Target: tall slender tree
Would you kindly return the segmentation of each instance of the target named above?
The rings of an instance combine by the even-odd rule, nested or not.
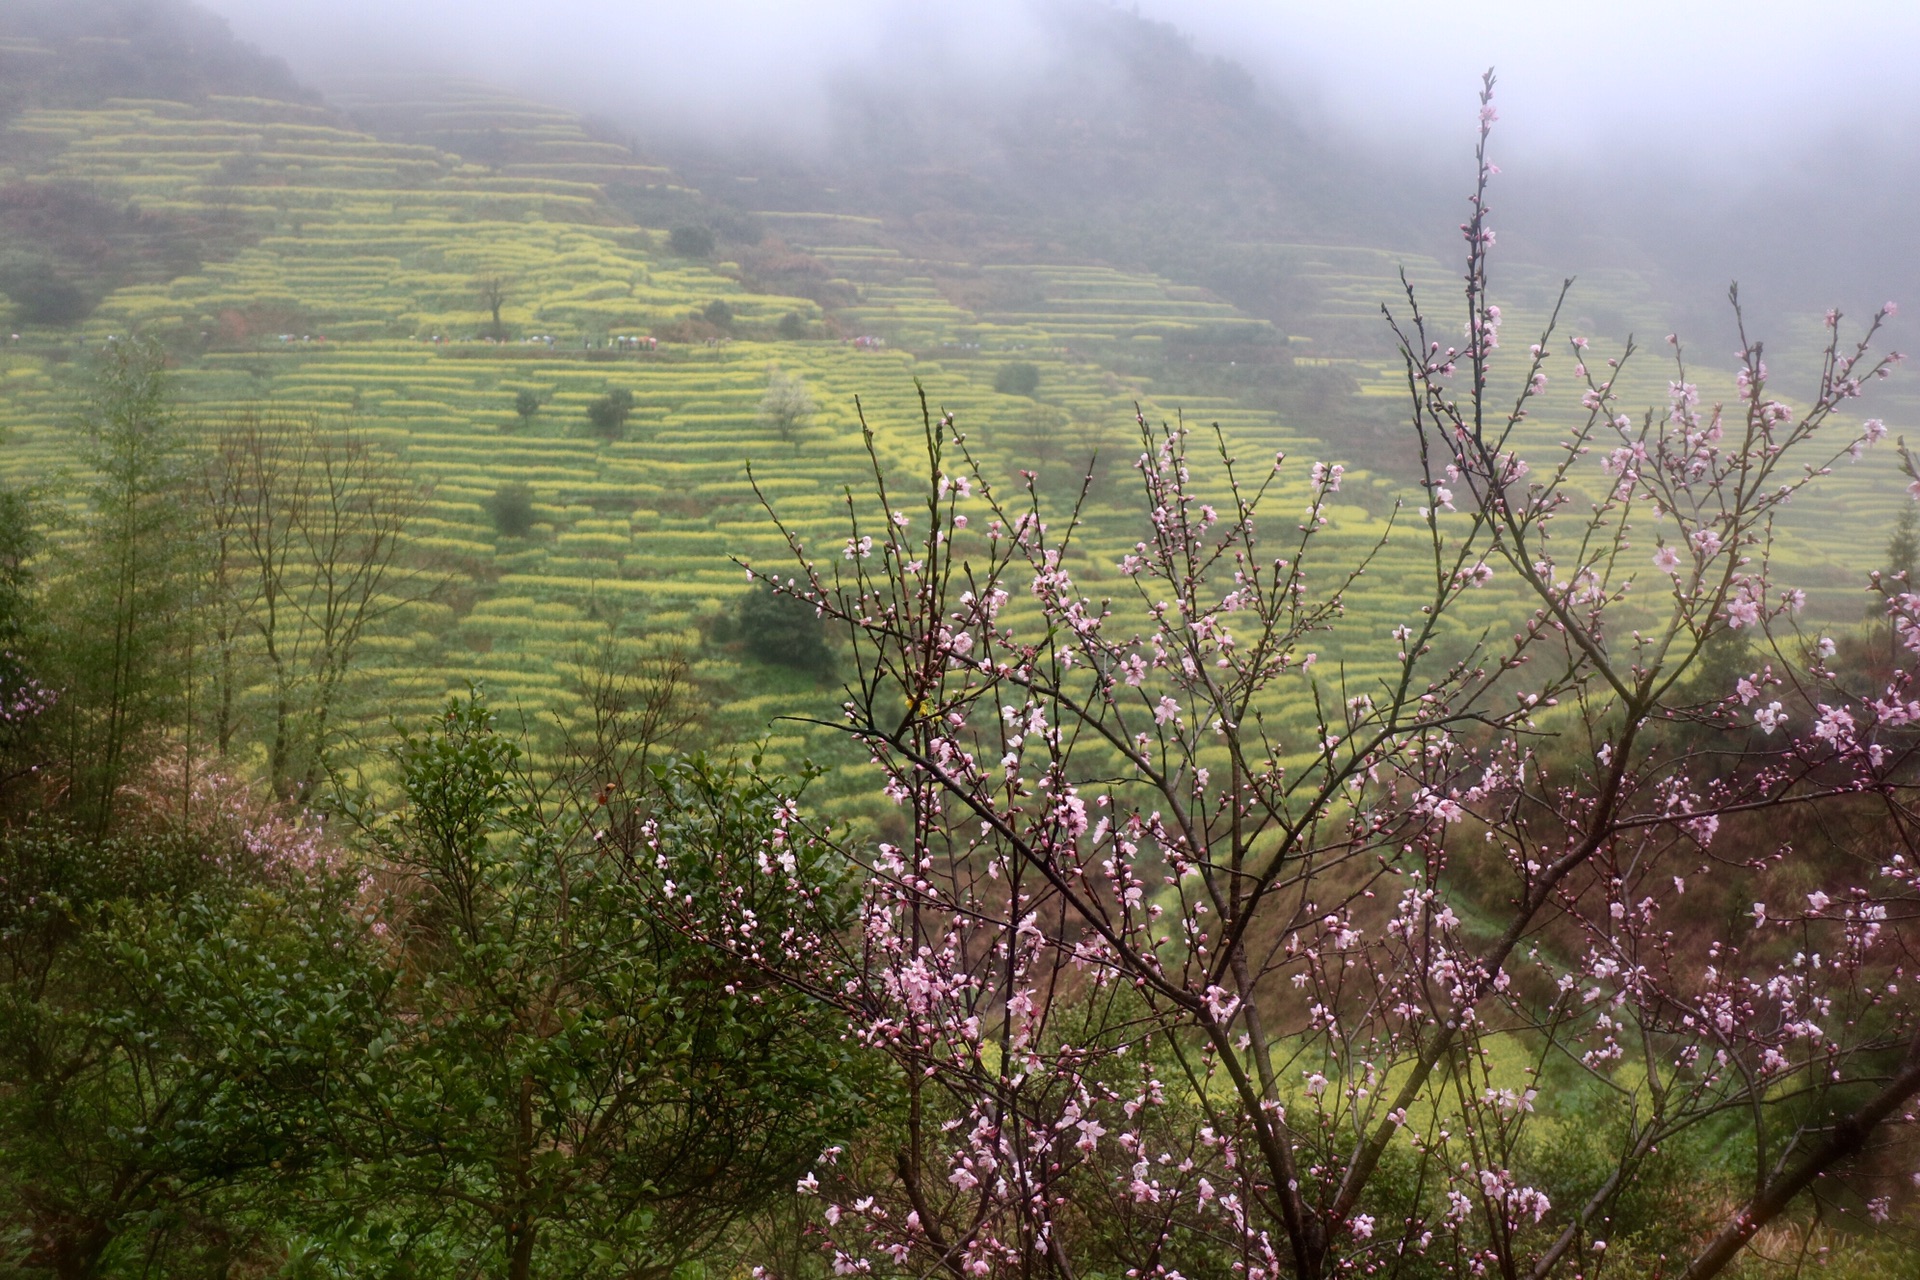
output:
[[[61,642],[47,652],[48,668],[60,695],[60,760],[70,803],[83,822],[99,832],[110,826],[119,790],[177,716],[187,685],[187,618],[196,548],[181,499],[185,483],[180,427],[168,392],[164,351],[147,340],[114,341],[98,358],[82,415],[85,460],[93,472],[78,536],[64,543],[50,597]]]

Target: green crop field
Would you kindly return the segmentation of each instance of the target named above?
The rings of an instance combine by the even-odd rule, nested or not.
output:
[[[411,136],[482,139],[502,153],[488,165],[416,142],[384,140],[318,108],[248,99],[113,102],[94,110],[30,110],[8,120],[5,184],[67,184],[156,215],[232,218],[252,230],[238,250],[166,280],[116,289],[75,332],[26,327],[0,351],[0,474],[51,490],[78,465],[73,410],[80,350],[131,330],[160,335],[178,352],[181,400],[205,418],[265,405],[322,413],[390,446],[432,490],[416,539],[455,582],[439,606],[413,610],[377,638],[365,674],[367,721],[424,710],[466,679],[485,679],[499,700],[536,719],[566,705],[568,663],[611,634],[638,648],[684,652],[718,697],[717,726],[732,743],[767,738],[774,765],[833,755],[828,732],[779,719],[831,709],[832,687],[749,660],[708,638],[747,585],[732,556],[775,560],[783,551],[747,480],[748,463],[792,526],[826,557],[844,538],[840,494],[865,468],[857,398],[887,466],[916,475],[920,433],[917,387],[958,419],[994,477],[1028,466],[1069,474],[1096,448],[1110,460],[1131,458],[1134,405],[1152,418],[1219,427],[1242,457],[1284,452],[1297,461],[1274,504],[1289,522],[1305,504],[1305,461],[1359,459],[1326,537],[1333,558],[1354,556],[1380,535],[1402,485],[1366,465],[1374,454],[1306,413],[1281,413],[1255,395],[1192,390],[1179,364],[1216,337],[1280,348],[1298,367],[1348,378],[1355,402],[1392,408],[1405,388],[1383,344],[1350,339],[1395,297],[1402,268],[1440,314],[1457,302],[1456,272],[1435,260],[1349,246],[1255,245],[1312,286],[1313,305],[1287,335],[1192,286],[1087,261],[1024,261],[974,265],[910,257],[871,219],[781,209],[759,215],[794,250],[825,264],[844,306],[752,290],[732,263],[674,257],[666,227],[633,225],[605,196],[609,184],[673,195],[675,176],[591,135],[566,112],[452,82],[345,101],[363,121],[412,120]],[[1780,554],[1823,616],[1845,626],[1861,616],[1860,582],[1883,548],[1905,484],[1884,454],[1847,466],[1791,516]],[[1668,378],[1660,303],[1641,278],[1613,271],[1581,281],[1567,316],[1601,348],[1637,330],[1650,350],[1623,381],[1634,398],[1662,402]],[[1396,546],[1373,569],[1329,655],[1354,654],[1347,679],[1367,679],[1366,650],[1409,613],[1420,563]],[[1135,538],[1123,467],[1097,492],[1075,571],[1099,584]],[[1543,271],[1510,268],[1506,337],[1520,353],[1540,327],[1558,281]],[[802,380],[819,410],[787,441],[759,421],[757,408],[775,368]],[[1549,448],[1580,409],[1562,356],[1548,412],[1526,429],[1530,445]],[[530,487],[536,520],[524,538],[499,534],[485,504],[504,484]],[[633,396],[623,440],[590,434],[586,406],[615,389]],[[1783,368],[1807,368],[1819,317],[1793,317],[1775,337]],[[1896,383],[1871,409],[1897,429],[1920,425],[1920,401]],[[1038,370],[1034,398],[995,392],[995,373],[1010,360]],[[504,341],[489,341],[480,280],[499,281]],[[1496,625],[1514,604],[1496,589],[1461,624]],[[1710,354],[1697,378],[1711,398],[1730,362]],[[719,302],[730,316],[725,332],[687,327]],[[788,316],[818,336],[782,340],[775,330]],[[625,350],[609,340],[658,332],[668,340]],[[514,412],[522,391],[541,400],[529,422]]]

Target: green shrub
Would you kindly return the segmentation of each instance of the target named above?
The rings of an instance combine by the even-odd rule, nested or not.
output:
[[[1025,362],[1009,362],[999,367],[994,379],[994,390],[1002,394],[1025,396],[1034,396],[1039,384],[1039,370],[1035,365]]]
[[[20,323],[63,327],[73,325],[86,318],[92,309],[92,302],[81,289],[53,268],[43,263],[30,263],[0,268],[0,289],[14,304],[16,320]]]
[[[523,389],[516,393],[514,408],[523,426],[529,425],[542,406],[543,401],[541,395],[531,390]]]
[[[715,238],[713,232],[706,227],[691,225],[675,226],[669,233],[668,248],[674,255],[689,258],[707,258],[713,255],[715,248]]]
[[[625,389],[615,389],[589,403],[587,416],[595,434],[610,440],[624,439],[625,426],[631,414],[634,402],[633,392]]]
[[[795,434],[816,412],[817,407],[802,380],[775,367],[770,371],[768,388],[761,401],[758,412],[761,422],[776,432],[783,441],[800,447]]]
[[[514,482],[501,485],[484,504],[498,532],[506,537],[523,538],[530,533],[535,522],[532,490],[527,484]]]
[[[741,599],[737,630],[749,653],[762,661],[817,674],[825,673],[831,667],[831,656],[826,646],[823,624],[811,606],[789,596],[779,594],[763,583]]]

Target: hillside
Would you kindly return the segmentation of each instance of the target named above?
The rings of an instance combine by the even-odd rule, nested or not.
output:
[[[211,94],[260,96],[293,101],[314,101],[318,96],[300,84],[282,62],[236,40],[225,22],[186,0],[8,0],[0,6],[0,118],[31,106],[92,106],[115,96],[197,101]]]
[[[208,417],[268,402],[349,421],[405,458],[434,487],[419,545],[457,575],[457,590],[389,625],[363,678],[373,719],[420,712],[475,677],[533,717],[566,704],[569,661],[610,633],[639,650],[685,654],[713,699],[718,736],[737,743],[771,733],[773,765],[835,757],[830,731],[797,728],[775,716],[831,707],[832,685],[751,660],[730,639],[730,614],[746,583],[728,556],[774,557],[781,549],[749,486],[745,464],[813,546],[840,545],[842,488],[864,468],[856,396],[888,466],[912,467],[921,437],[916,387],[957,416],[999,475],[1037,464],[1056,491],[1098,449],[1104,467],[1080,550],[1083,578],[1099,583],[1134,537],[1123,487],[1135,403],[1151,418],[1220,425],[1234,448],[1354,464],[1331,536],[1353,551],[1378,537],[1403,485],[1397,429],[1403,386],[1374,326],[1401,269],[1434,301],[1454,292],[1452,268],[1418,253],[1257,231],[1256,205],[1230,260],[1265,264],[1268,285],[1292,290],[1280,321],[1191,275],[1152,272],[1124,253],[1102,258],[1097,235],[1067,245],[1040,235],[932,234],[913,211],[734,182],[726,200],[563,111],[458,80],[366,83],[326,104],[224,92],[29,105],[0,132],[0,218],[27,219],[46,270],[106,257],[128,265],[73,286],[98,293],[68,313],[49,314],[12,288],[17,336],[0,355],[0,474],[48,488],[74,465],[74,358],[116,332],[159,335],[176,354],[181,396]],[[1880,549],[1849,530],[1887,528],[1902,484],[1884,460],[1855,469],[1791,535],[1785,554],[1831,618],[1858,618],[1857,582]],[[1600,341],[1661,330],[1662,303],[1647,280],[1624,272],[1582,280],[1569,326]],[[1389,630],[1408,608],[1395,584],[1419,567],[1392,550],[1353,604],[1349,649]],[[820,409],[788,441],[756,412],[774,369],[800,377]],[[1508,269],[1510,334],[1537,327],[1557,281],[1541,271]],[[522,537],[500,531],[488,505],[506,487],[530,487],[535,521]],[[594,435],[586,408],[611,390],[631,393],[633,412],[618,440]],[[1032,396],[993,390],[1006,364],[1034,366]],[[1497,623],[1506,598],[1490,592],[1462,625]],[[1665,395],[1665,372],[1643,366],[1633,384],[1650,401]],[[1920,425],[1911,396],[1883,415],[1896,425]],[[714,232],[715,252],[680,237],[689,224]],[[1005,219],[1000,230],[1035,226],[1044,212]],[[523,391],[539,401],[527,419],[514,410]]]

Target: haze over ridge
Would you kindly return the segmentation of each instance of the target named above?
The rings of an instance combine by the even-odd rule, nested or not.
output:
[[[1209,54],[1232,57],[1298,101],[1321,101],[1334,119],[1376,137],[1429,142],[1448,139],[1480,68],[1500,66],[1511,108],[1508,133],[1514,145],[1572,152],[1651,149],[1692,161],[1750,159],[1863,114],[1909,115],[1920,100],[1906,54],[1920,37],[1920,10],[1895,0],[1850,0],[1822,5],[1728,0],[1617,0],[1602,12],[1493,0],[1442,20],[1407,0],[1331,5],[1243,0],[1147,0],[1115,9],[1176,25]],[[827,81],[885,66],[904,81],[967,73],[983,92],[1044,66],[1047,0],[978,0],[965,6],[912,4],[902,0],[828,0],[800,7],[778,0],[727,0],[700,6],[589,0],[535,6],[499,0],[418,0],[401,7],[370,0],[206,0],[237,29],[318,79],[347,64],[428,65],[480,75],[582,104],[687,111],[722,126],[790,129],[820,110]]]
[[[911,104],[971,101],[980,112],[1029,90],[1058,60],[1061,15],[1105,12],[1172,24],[1202,57],[1219,57],[1249,71],[1258,94],[1333,152],[1412,177],[1423,222],[1463,165],[1478,71],[1496,63],[1502,79],[1501,153],[1516,173],[1502,199],[1521,248],[1574,269],[1602,262],[1683,272],[1690,296],[1739,275],[1759,302],[1866,305],[1867,296],[1920,282],[1920,231],[1905,216],[1920,178],[1897,141],[1920,112],[1920,84],[1905,54],[1920,44],[1920,8],[1890,0],[1820,4],[1620,0],[1602,13],[1494,0],[1443,20],[1404,0],[1347,5],[1149,0],[1129,7],[1023,0],[932,6],[896,0],[829,0],[801,7],[776,0],[732,0],[701,6],[590,0],[543,6],[493,0],[206,0],[237,30],[324,87],[344,71],[421,69],[472,75],[615,121],[647,142],[746,147],[812,161],[844,148],[844,106],[851,93]]]

